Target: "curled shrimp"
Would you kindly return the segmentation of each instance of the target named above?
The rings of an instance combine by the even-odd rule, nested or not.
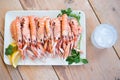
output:
[[[38,23],[37,36],[37,51],[42,54],[45,55],[45,53],[44,44],[46,39],[45,38],[45,20],[49,17],[42,17],[44,18],[40,18],[38,19]]]
[[[32,55],[29,50],[28,52],[31,58],[33,58],[35,55],[37,58],[38,54],[37,49],[36,50],[37,38],[37,26],[38,20],[37,22],[37,17],[33,16],[29,16],[30,24],[30,31],[31,35],[30,33],[31,37],[31,49],[33,53]],[[33,54],[34,54],[34,55],[33,56]]]
[[[71,19],[70,22],[70,26],[74,36],[74,48],[78,47],[77,46],[77,45],[79,38],[81,31],[82,33],[82,28],[78,25],[78,21],[75,19]]]
[[[15,17],[17,18],[12,22],[11,27],[11,31],[13,39],[17,42],[18,50],[20,51],[22,58],[23,60],[25,56],[22,49],[23,45],[22,33],[21,28],[22,28],[21,23],[21,21],[19,17]]]
[[[45,42],[44,48],[48,53],[52,53],[53,51],[53,46],[52,48],[53,44],[53,34],[50,23],[50,18],[47,18],[45,22],[45,26],[46,38],[47,40]]]
[[[55,55],[56,50],[55,49],[61,37],[61,25],[59,24],[61,24],[59,19],[57,18],[55,18],[51,20],[51,27],[53,31],[53,35],[54,41],[53,50],[54,48],[53,54]]]

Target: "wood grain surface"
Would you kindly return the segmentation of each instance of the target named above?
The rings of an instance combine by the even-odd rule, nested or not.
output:
[[[120,24],[119,20],[120,14],[120,1],[118,0],[1,0],[0,3],[0,11],[1,9],[0,16],[1,16],[0,19],[0,80],[34,80],[32,79],[37,80],[120,80],[120,41],[119,37],[118,40],[116,44],[111,48],[107,49],[98,49],[93,46],[90,39],[92,33],[96,26],[97,26],[102,23],[108,23],[112,25],[117,29],[118,33],[119,36],[120,32],[119,30],[120,30],[119,26]],[[56,10],[67,9],[68,7],[72,8],[74,10],[81,10],[85,12],[86,17],[87,37],[86,42],[87,40],[87,58],[89,62],[88,64],[80,66],[18,66],[16,69],[11,66],[4,64],[3,57],[4,37],[4,21],[5,13],[10,10]]]
[[[91,6],[92,6],[94,11],[96,14],[96,15],[98,18],[100,22],[101,23],[105,23],[113,25],[117,30],[118,34],[118,39],[115,45],[114,46],[115,49],[119,57],[120,60],[120,38],[119,37],[120,33],[120,29],[119,31],[120,27],[120,0],[90,0]],[[102,3],[102,5],[100,4],[97,3]]]

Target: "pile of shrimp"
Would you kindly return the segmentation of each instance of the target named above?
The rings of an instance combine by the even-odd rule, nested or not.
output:
[[[18,51],[19,50],[22,57],[23,60],[27,54],[31,59],[39,58],[39,59],[50,55],[53,56],[59,56],[65,59],[66,58],[70,55],[71,50],[77,48],[77,44],[79,40],[80,35],[82,31],[81,27],[78,22],[75,18],[70,18],[65,14],[62,15],[56,18],[51,18],[47,16],[41,17],[33,16],[29,16],[15,17],[17,18],[13,20],[11,24],[10,29],[12,37],[15,41],[18,47]]]

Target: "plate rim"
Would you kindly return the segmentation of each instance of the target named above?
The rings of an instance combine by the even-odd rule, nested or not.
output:
[[[5,26],[3,26],[6,27],[6,21],[7,15],[9,15],[11,13],[16,13],[23,12],[21,13],[28,12],[42,12],[43,11],[43,12],[56,11],[60,12],[60,10],[11,10],[12,11],[7,11],[5,15],[5,24],[4,22]],[[84,35],[85,39],[85,58],[87,58],[86,55],[87,54],[86,47],[86,18],[85,13],[81,10],[73,10],[73,12],[77,12],[75,11],[79,12],[78,11],[82,13],[84,17],[84,29],[85,27],[84,31],[85,30],[84,34],[85,36]],[[2,49],[4,49],[3,54],[5,59],[6,54],[5,56],[5,47]],[[4,60],[5,64],[10,65],[12,64],[6,62],[4,58]],[[79,64],[71,64],[74,65],[82,65],[83,63]],[[4,27],[4,37],[5,37],[5,31],[6,33],[5,29]],[[25,64],[19,64],[22,65],[27,65]],[[5,39],[4,42],[5,44]],[[39,63],[38,65],[40,65]],[[55,65],[54,63],[53,65]],[[64,65],[66,65],[65,63]],[[5,46],[5,45],[4,44],[4,46]],[[31,65],[31,64],[30,63],[30,65]],[[68,64],[67,63],[67,65],[68,65]]]

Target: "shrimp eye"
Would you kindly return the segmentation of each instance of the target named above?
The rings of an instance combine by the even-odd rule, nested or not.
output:
[[[28,40],[30,41],[30,37]]]
[[[21,42],[21,40],[18,40],[18,42]]]
[[[58,37],[58,40],[60,40],[60,37]]]
[[[36,40],[33,41],[36,42]]]
[[[71,36],[71,39],[73,39],[73,36]]]
[[[73,26],[74,24],[74,22],[72,21]]]
[[[64,37],[67,38],[67,36]]]
[[[53,22],[52,25],[55,26],[55,22]]]
[[[39,40],[42,42],[42,39]]]

